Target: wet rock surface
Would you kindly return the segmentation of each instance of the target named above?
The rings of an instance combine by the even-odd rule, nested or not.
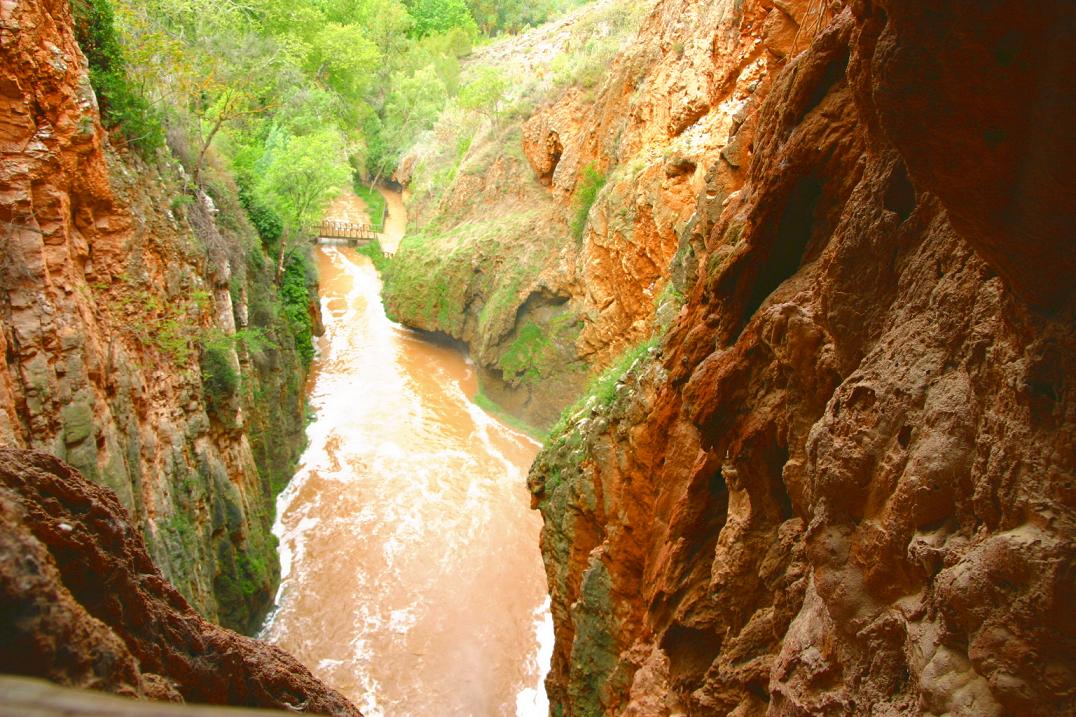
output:
[[[154,565],[139,534],[111,490],[92,484],[56,457],[37,452],[0,448],[0,627],[0,672],[46,678],[57,683],[144,698],[286,709],[328,715],[359,715],[358,711],[339,694],[313,677],[308,670],[282,650],[211,624],[196,614]]]
[[[1072,91],[1055,73],[1072,62],[1054,39],[1074,26],[1067,4],[879,2],[828,3],[826,16],[802,22],[810,4],[746,2],[740,10],[740,29],[764,14],[774,34],[798,38],[738,131],[750,131],[742,184],[716,176],[696,207],[692,240],[700,242],[696,279],[657,356],[637,362],[606,405],[591,401],[547,447],[532,469],[530,486],[545,520],[543,544],[558,639],[548,691],[563,715],[1055,715],[1076,710],[1076,634],[1066,606],[1073,604],[1076,400],[1069,377],[1076,366],[1072,283],[1065,280],[1072,210],[1063,202],[1074,175],[1061,150],[1069,145],[1052,119],[1033,126],[1015,108],[1071,107]]]

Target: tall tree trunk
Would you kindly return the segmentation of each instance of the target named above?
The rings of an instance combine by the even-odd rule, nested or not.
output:
[[[280,286],[284,269],[284,264],[289,232],[287,227],[285,227],[281,236],[275,280],[275,283]]]
[[[193,171],[193,177],[195,186],[199,186],[201,171],[204,164],[206,154],[215,136],[221,128],[225,120],[223,115],[218,118],[211,131],[204,142],[198,156],[196,164]]]

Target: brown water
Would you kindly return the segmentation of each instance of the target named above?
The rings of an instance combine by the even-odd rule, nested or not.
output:
[[[377,189],[386,200],[387,212],[384,228],[380,236],[380,242],[384,251],[390,253],[396,252],[405,233],[407,222],[407,216],[403,196],[399,193],[379,185]]]
[[[539,517],[529,510],[524,477],[538,444],[497,422],[470,402],[476,387],[475,371],[456,350],[431,343],[386,319],[379,300],[380,282],[370,262],[348,248],[320,247],[314,252],[320,276],[326,334],[321,340],[309,399],[318,416],[308,430],[310,443],[295,477],[278,501],[277,525],[283,577],[275,611],[261,636],[291,652],[321,678],[351,698],[368,717],[494,717],[502,715],[547,715],[548,707],[540,687],[552,646],[552,630],[538,545]]]

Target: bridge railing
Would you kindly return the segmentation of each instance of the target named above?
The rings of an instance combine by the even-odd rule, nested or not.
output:
[[[330,220],[325,220],[319,224],[308,228],[308,232],[314,239],[321,238],[356,240],[371,240],[376,238],[377,234],[371,225]]]

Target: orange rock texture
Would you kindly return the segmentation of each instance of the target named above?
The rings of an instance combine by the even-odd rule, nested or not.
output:
[[[655,310],[670,279],[670,264],[689,261],[690,247],[680,242],[696,210],[697,198],[719,174],[724,188],[740,184],[750,156],[750,129],[737,131],[757,110],[758,99],[766,94],[771,74],[780,68],[797,40],[798,22],[814,23],[822,11],[805,3],[762,3],[738,11],[733,3],[659,2],[641,28],[637,40],[618,56],[593,100],[578,90],[569,90],[524,123],[523,149],[536,175],[550,187],[559,206],[570,208],[586,166],[607,174],[606,186],[593,206],[577,258],[572,289],[584,305],[585,326],[579,338],[579,352],[601,365],[649,334]]]
[[[450,177],[448,188],[432,200],[416,197],[411,214],[437,249],[423,254],[403,246],[398,276],[388,275],[385,297],[390,314],[411,326],[447,333],[468,343],[476,362],[524,395],[492,391],[499,402],[545,426],[585,387],[588,371],[605,368],[628,348],[644,341],[679,312],[686,280],[697,259],[690,235],[709,220],[698,209],[714,212],[714,192],[730,193],[743,183],[752,154],[751,138],[761,98],[792,51],[805,47],[814,28],[833,16],[830,7],[808,2],[753,3],[691,2],[658,2],[624,50],[594,70],[599,75],[543,85],[528,100],[538,103],[518,127],[510,121],[489,138],[481,130]],[[585,47],[600,42],[616,19],[615,5],[628,15],[637,3],[608,1],[502,45],[477,51],[473,63],[507,67],[530,77],[549,72],[550,57],[586,57]],[[572,229],[589,173],[605,180],[577,237]],[[397,178],[411,182],[429,148],[422,146],[405,159]],[[538,326],[554,348],[536,352],[524,341],[528,324]],[[497,242],[474,237],[468,227],[490,222],[492,216],[503,220],[490,230]],[[459,138],[438,127],[434,144],[454,149]],[[518,353],[540,355],[520,370]]]
[[[686,75],[676,106],[647,106],[652,132],[672,132],[727,100],[729,83],[759,61],[767,65],[748,97],[728,113],[728,142],[705,146],[690,162],[670,161],[655,208],[684,175],[700,185],[683,240],[697,260],[685,262],[686,302],[655,355],[638,361],[617,386],[612,402],[584,404],[538,458],[528,482],[545,521],[542,544],[553,601],[556,645],[548,688],[556,715],[683,715],[1060,715],[1076,711],[1076,623],[1071,618],[1076,529],[1076,419],[1074,298],[1072,133],[1074,57],[1063,40],[1076,29],[1072,4],[911,0],[681,3],[659,2],[638,44],[699,15],[701,37],[682,42],[687,65],[696,42],[710,66],[729,70]],[[557,171],[576,151],[566,113],[531,124],[531,163],[560,192],[571,186]],[[598,222],[587,242],[597,245],[603,232]]]
[[[113,489],[145,536],[156,563],[204,615],[243,630],[255,626],[271,600],[278,568],[270,528],[269,476],[274,465],[286,471],[302,440],[301,368],[293,349],[276,350],[257,358],[227,347],[220,362],[244,374],[247,389],[263,392],[272,414],[242,395],[219,396],[211,408],[204,395],[197,335],[229,336],[248,323],[276,330],[254,297],[265,292],[251,258],[261,251],[236,248],[258,241],[227,187],[213,199],[203,192],[185,194],[183,169],[164,151],[149,160],[113,147],[103,130],[83,55],[74,38],[70,5],[60,0],[34,0],[0,5],[0,354],[0,444],[44,450],[66,460],[88,477]]]
[[[306,668],[280,649],[212,625],[195,613],[153,564],[138,533],[111,491],[90,483],[63,462],[45,453],[0,448],[0,638],[0,672],[48,678],[52,682],[142,698],[270,708],[346,717],[360,714],[345,698],[313,677]]]

